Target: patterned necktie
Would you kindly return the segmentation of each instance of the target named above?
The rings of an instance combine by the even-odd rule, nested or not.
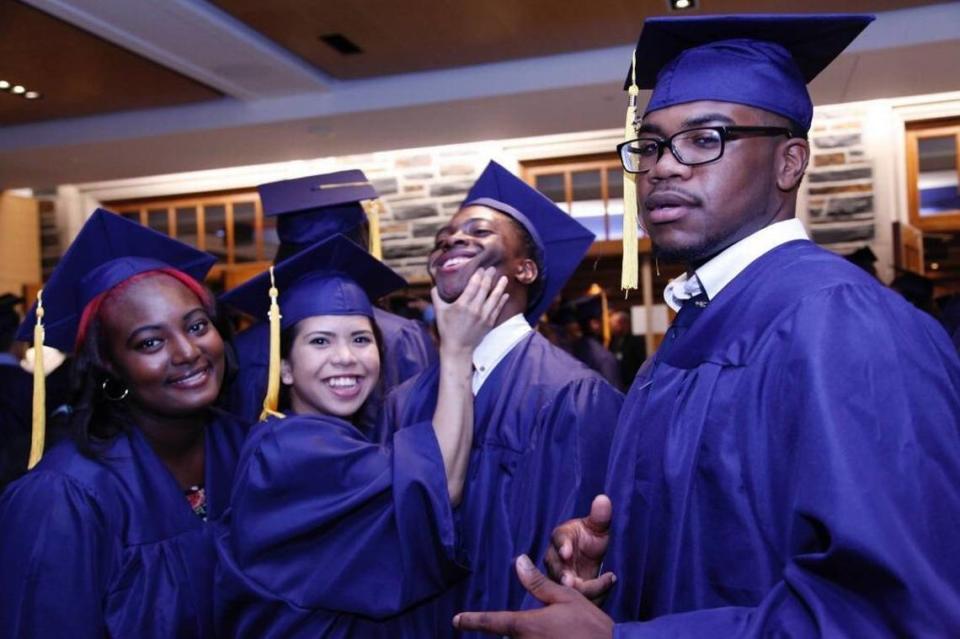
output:
[[[705,293],[701,293],[683,302],[681,308],[666,334],[656,353],[656,361],[660,362],[671,351],[682,336],[707,306],[708,299]]]

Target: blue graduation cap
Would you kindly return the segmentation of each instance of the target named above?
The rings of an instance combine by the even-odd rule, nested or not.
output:
[[[272,287],[278,288],[281,314],[280,328],[285,329],[308,317],[320,315],[362,315],[373,318],[373,307],[371,302],[408,284],[403,278],[344,236],[337,234],[318,243],[277,264],[272,272],[264,272],[221,296],[222,301],[260,321],[267,320],[271,302],[269,292]]]
[[[634,78],[638,87],[654,90],[644,114],[669,106],[702,100],[731,102],[764,109],[791,119],[807,131],[812,119],[812,105],[806,85],[837,57],[875,17],[870,15],[854,14],[790,14],[768,15],[741,14],[725,16],[657,17],[645,21],[635,52],[636,72],[628,74],[625,90],[630,87]]]
[[[201,283],[216,261],[216,257],[104,209],[97,209],[86,222],[54,270],[44,287],[42,295],[44,311],[45,344],[66,352],[73,352],[80,319],[87,304],[97,296],[134,275],[155,269],[172,268],[185,272]],[[36,302],[20,326],[17,339],[30,340],[36,320]]]
[[[538,281],[540,285],[529,301],[525,317],[531,324],[535,324],[576,269],[595,238],[594,234],[538,191],[521,180],[496,162],[491,161],[470,190],[461,207],[476,205],[489,207],[513,218],[527,231],[537,249],[536,260],[540,271]]]
[[[272,416],[284,417],[278,409],[280,366],[280,332],[309,317],[323,315],[362,315],[373,319],[373,307],[371,301],[406,285],[406,281],[391,269],[341,234],[337,234],[298,253],[220,297],[222,301],[260,320],[268,319],[270,323],[270,349],[267,390],[260,419]]]
[[[285,244],[308,246],[339,233],[348,233],[363,223],[366,218],[362,201],[375,200],[378,194],[361,170],[347,170],[332,173],[268,183],[257,187],[265,216],[277,216],[277,231],[280,241]]]

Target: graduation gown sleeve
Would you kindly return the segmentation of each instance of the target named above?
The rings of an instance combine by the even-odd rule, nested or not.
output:
[[[318,609],[375,617],[388,616],[444,587],[459,571],[456,562],[454,524],[441,454],[430,422],[414,425],[395,434],[392,447],[373,445],[349,423],[333,418],[303,416],[269,420],[257,427],[244,449],[231,504],[229,536],[218,541],[221,554],[227,553],[227,561],[252,590],[262,597],[279,599],[299,609]]]
[[[99,639],[107,634],[104,613],[111,567],[115,562],[112,535],[97,499],[71,478],[52,472],[34,471],[10,487],[0,500],[0,576],[0,627],[8,637]]]
[[[767,392],[766,397],[742,397],[731,419],[754,424],[742,471],[742,489],[748,492],[763,543],[782,555],[782,569],[770,577],[771,586],[755,605],[717,607],[665,615],[646,622],[618,625],[615,637],[693,637],[826,636],[833,637],[958,636],[960,630],[960,558],[956,552],[955,532],[960,526],[960,366],[944,335],[930,318],[905,317],[897,304],[889,304],[872,288],[839,285],[818,293],[781,319],[769,339],[786,341],[774,356],[761,354],[747,387]],[[719,526],[703,535],[723,535]],[[710,575],[704,575],[701,583],[708,587]]]

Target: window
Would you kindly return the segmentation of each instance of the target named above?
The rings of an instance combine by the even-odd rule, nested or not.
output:
[[[906,149],[908,184],[908,204],[911,224],[924,231],[960,231],[960,140],[960,121],[954,119],[924,122],[908,123],[906,131]]]
[[[253,190],[225,193],[193,195],[171,198],[108,202],[104,206],[122,216],[217,256],[219,261],[210,274],[210,283],[216,289],[229,289],[264,269],[273,258],[279,243],[273,218],[263,217],[258,194]]]
[[[598,242],[622,239],[623,223],[623,174],[621,164],[615,153],[580,158],[568,158],[563,160],[524,163],[523,178],[595,234]]]

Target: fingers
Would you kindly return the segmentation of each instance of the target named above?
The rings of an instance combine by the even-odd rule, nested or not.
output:
[[[483,303],[481,310],[481,316],[484,321],[489,322],[496,319],[509,298],[509,295],[505,293],[508,282],[507,276],[501,276],[492,290]]]
[[[529,593],[545,604],[557,603],[568,599],[567,590],[562,586],[553,582],[537,569],[526,555],[520,555],[516,561],[516,572],[521,583]]]
[[[591,509],[588,516],[584,521],[586,527],[595,533],[600,534],[605,534],[609,529],[612,518],[612,504],[608,496],[602,494],[595,497],[591,505]]]
[[[607,572],[594,579],[580,581],[579,583],[575,584],[575,589],[587,598],[593,600],[598,599],[606,595],[616,582],[616,578],[613,572]]]
[[[430,290],[431,299],[435,309],[439,309],[445,304],[441,298],[440,298],[438,290],[436,286],[433,286]]]
[[[531,613],[515,612],[464,612],[456,615],[453,619],[453,626],[460,630],[470,630],[486,632],[501,635],[515,635],[518,631],[518,624],[522,617]]]
[[[477,296],[487,269],[477,269],[470,277],[466,286],[454,303],[469,307]]]

